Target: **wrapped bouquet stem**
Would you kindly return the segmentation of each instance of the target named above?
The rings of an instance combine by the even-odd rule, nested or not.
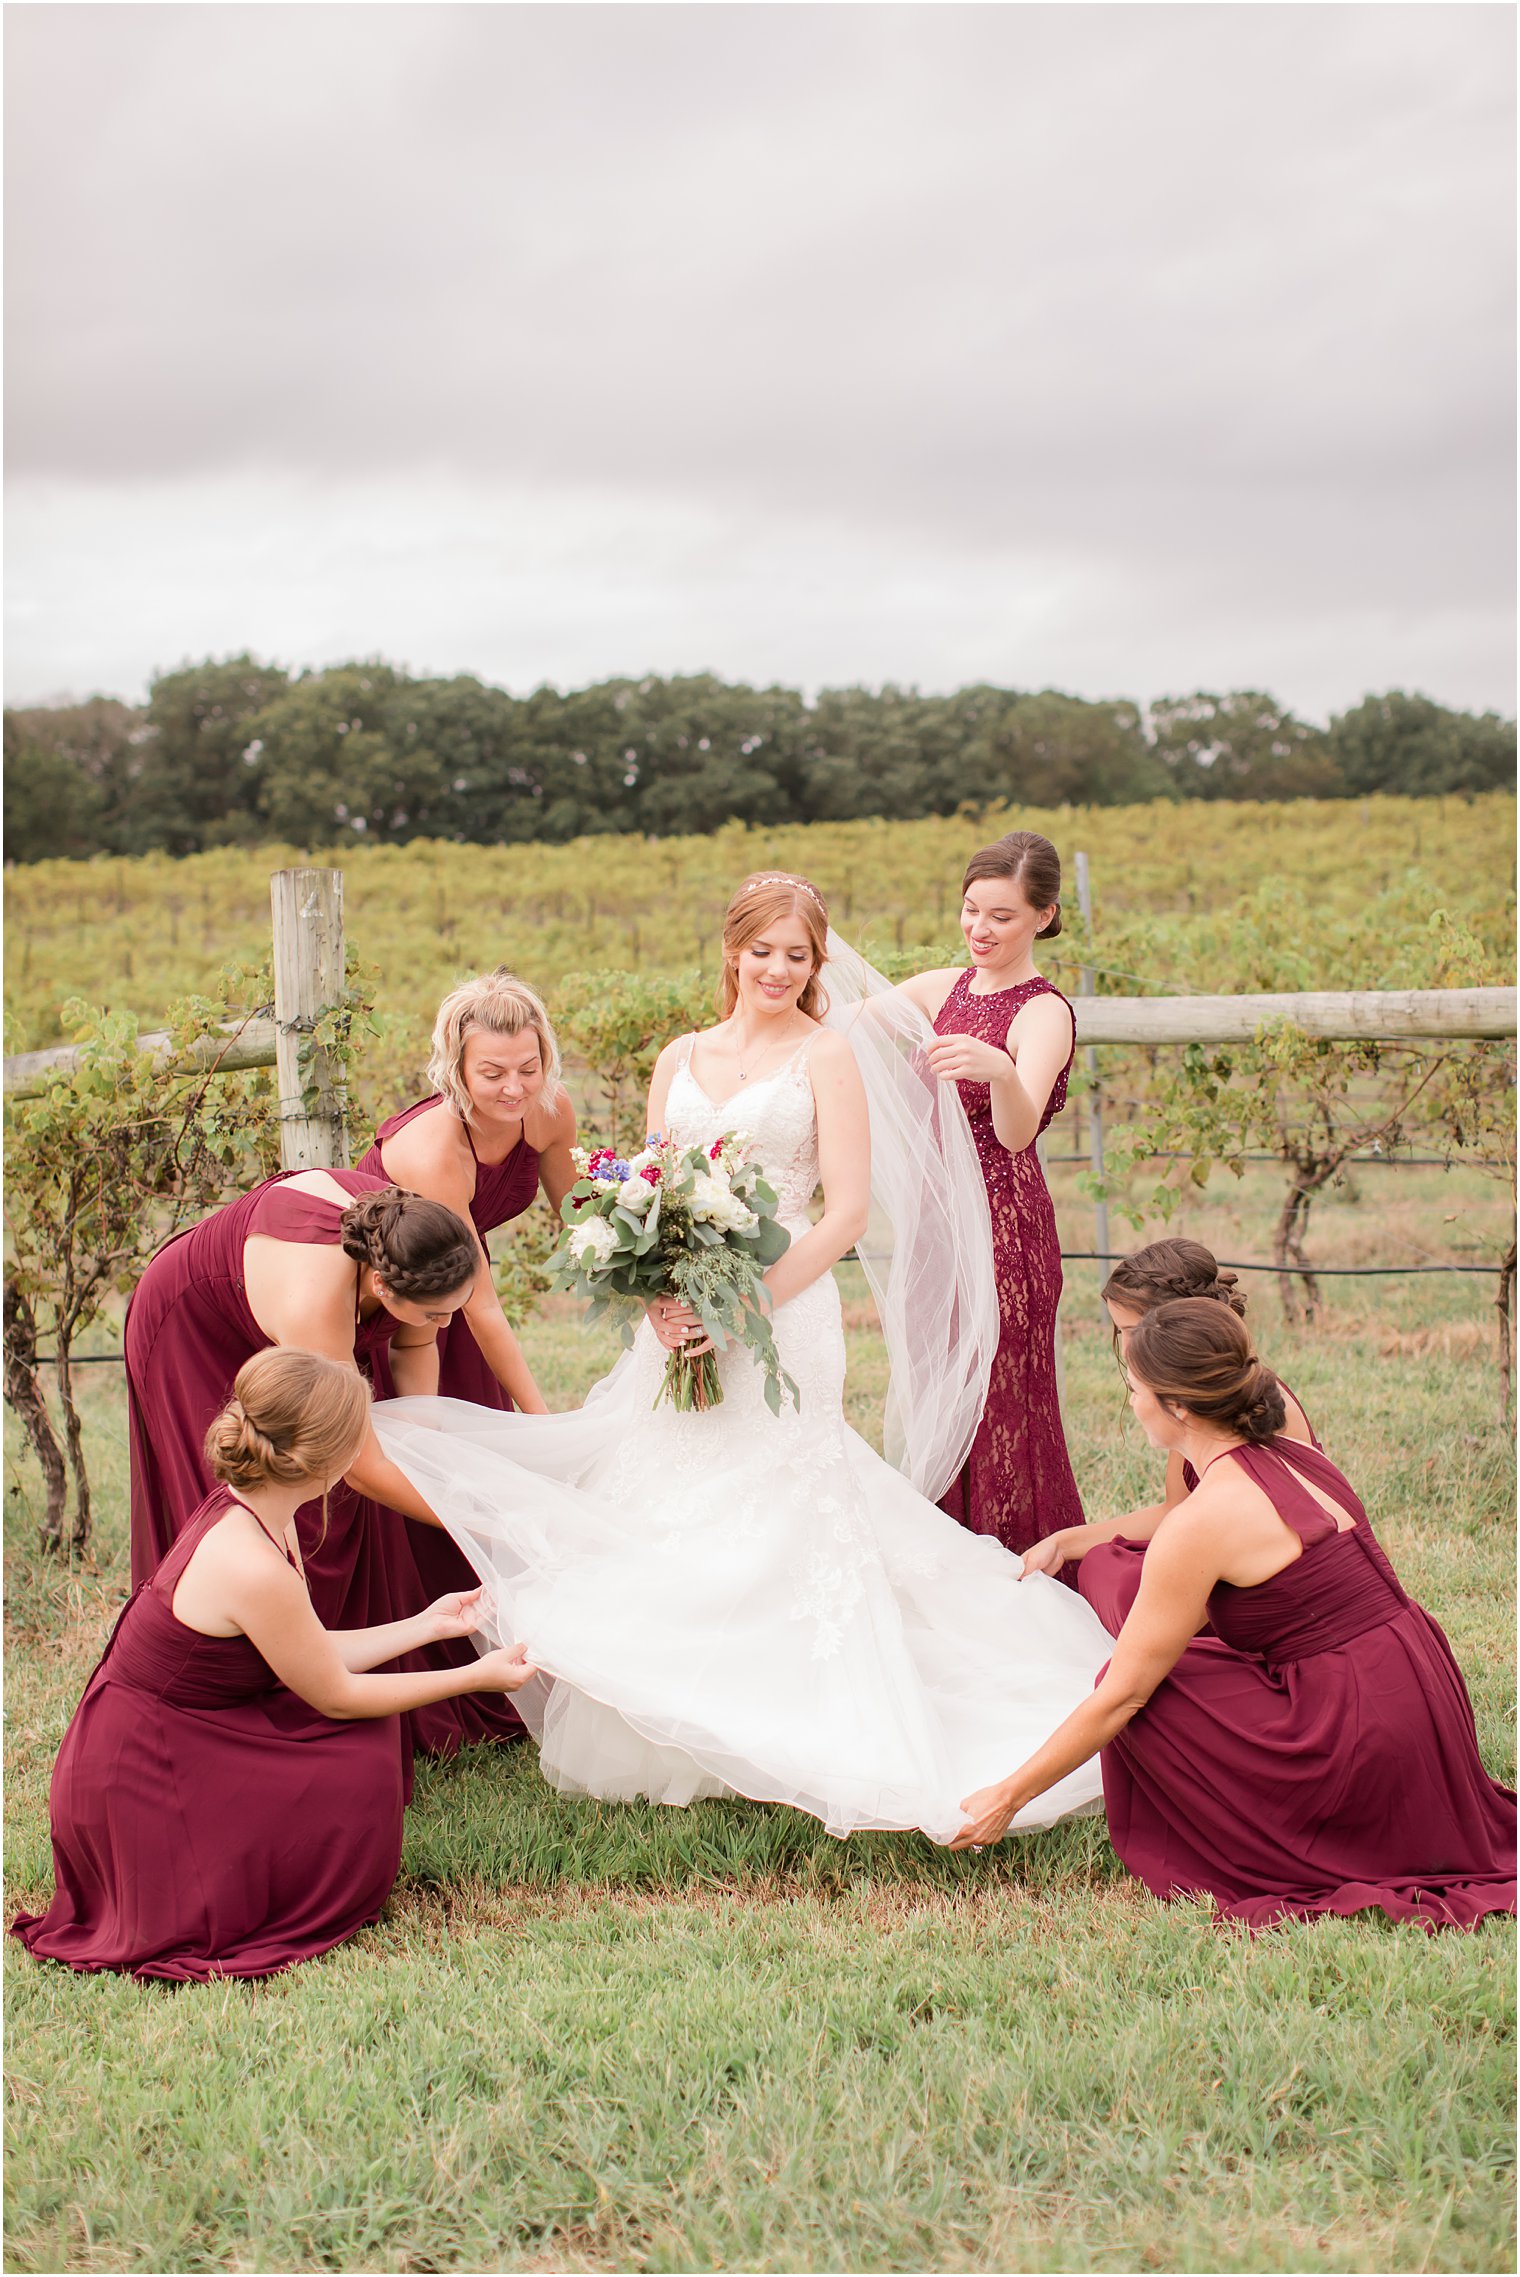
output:
[[[797,1386],[781,1367],[762,1275],[789,1247],[790,1236],[776,1218],[777,1198],[741,1134],[727,1134],[710,1147],[686,1147],[654,1134],[642,1151],[625,1160],[606,1148],[574,1154],[581,1176],[565,1199],[560,1213],[568,1229],[548,1268],[552,1285],[589,1298],[591,1320],[617,1310],[625,1342],[631,1341],[635,1308],[656,1297],[674,1297],[692,1308],[715,1349],[692,1354],[674,1350],[667,1360],[660,1396],[682,1411],[709,1409],[723,1400],[717,1352],[735,1341],[746,1345],[764,1371],[766,1403],[779,1415],[784,1394],[798,1402]]]

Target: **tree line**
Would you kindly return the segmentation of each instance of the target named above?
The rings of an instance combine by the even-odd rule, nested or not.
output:
[[[1164,698],[1148,705],[977,685],[939,696],[897,687],[826,689],[810,700],[795,690],[730,684],[712,675],[611,680],[574,692],[544,687],[520,698],[468,676],[420,680],[377,660],[297,673],[244,656],[194,665],[156,677],[141,708],[107,698],[4,712],[6,857],[16,861],[162,850],[174,855],[270,840],[316,849],[344,841],[564,842],[589,833],[708,833],[730,820],[769,824],[943,815],[1004,801],[1034,808],[1189,799],[1267,800],[1474,793],[1515,783],[1516,724],[1494,713],[1459,713],[1403,690],[1370,696],[1320,729],[1257,690]]]

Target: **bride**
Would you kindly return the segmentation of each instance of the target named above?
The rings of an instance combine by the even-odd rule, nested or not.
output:
[[[997,1329],[984,1188],[957,1094],[927,1073],[928,1024],[829,932],[823,897],[803,878],[771,871],[746,879],[730,903],[723,935],[725,1019],[665,1047],[653,1071],[648,1124],[690,1146],[742,1131],[764,1164],[792,1244],[766,1275],[776,1341],[799,1398],[771,1415],[761,1369],[739,1345],[720,1356],[723,1401],[705,1412],[678,1412],[659,1399],[667,1350],[701,1348],[701,1323],[674,1299],[654,1303],[630,1350],[571,1415],[506,1415],[447,1400],[395,1399],[375,1409],[376,1434],[468,1555],[495,1601],[494,1628],[544,1672],[514,1698],[540,1743],[543,1774],[562,1792],[680,1803],[727,1792],[798,1807],[840,1836],[864,1828],[915,1828],[946,1842],[963,1826],[962,1800],[1032,1752],[1090,1691],[1112,1643],[1082,1599],[944,1515],[933,1501],[975,1432]],[[885,1462],[844,1422],[845,1344],[833,1267],[857,1242],[881,1310],[892,1359]],[[1102,1782],[1091,1762],[1040,1797],[1014,1823],[1034,1827],[1097,1804]],[[892,1223],[866,1234],[873,1190]]]

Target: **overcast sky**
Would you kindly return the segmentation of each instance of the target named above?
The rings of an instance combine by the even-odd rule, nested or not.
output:
[[[472,672],[512,688],[703,668],[756,682],[1056,685],[1089,696],[1264,685],[1312,717],[1398,684],[1465,706],[1513,709],[1513,12],[1505,5],[29,5],[7,7],[8,700],[143,692],[155,669],[244,649],[294,665],[376,654],[419,672]]]

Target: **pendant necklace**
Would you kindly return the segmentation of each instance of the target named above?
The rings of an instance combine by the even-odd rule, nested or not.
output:
[[[738,1078],[741,1083],[748,1081],[750,1071],[746,1070],[742,1065],[738,1065]],[[760,1056],[762,1061],[768,1052],[776,1048],[774,1039],[771,1044],[763,1049]],[[742,1046],[736,1052],[736,1061],[748,1055]],[[780,1039],[783,1043],[788,1040],[788,1036]]]

